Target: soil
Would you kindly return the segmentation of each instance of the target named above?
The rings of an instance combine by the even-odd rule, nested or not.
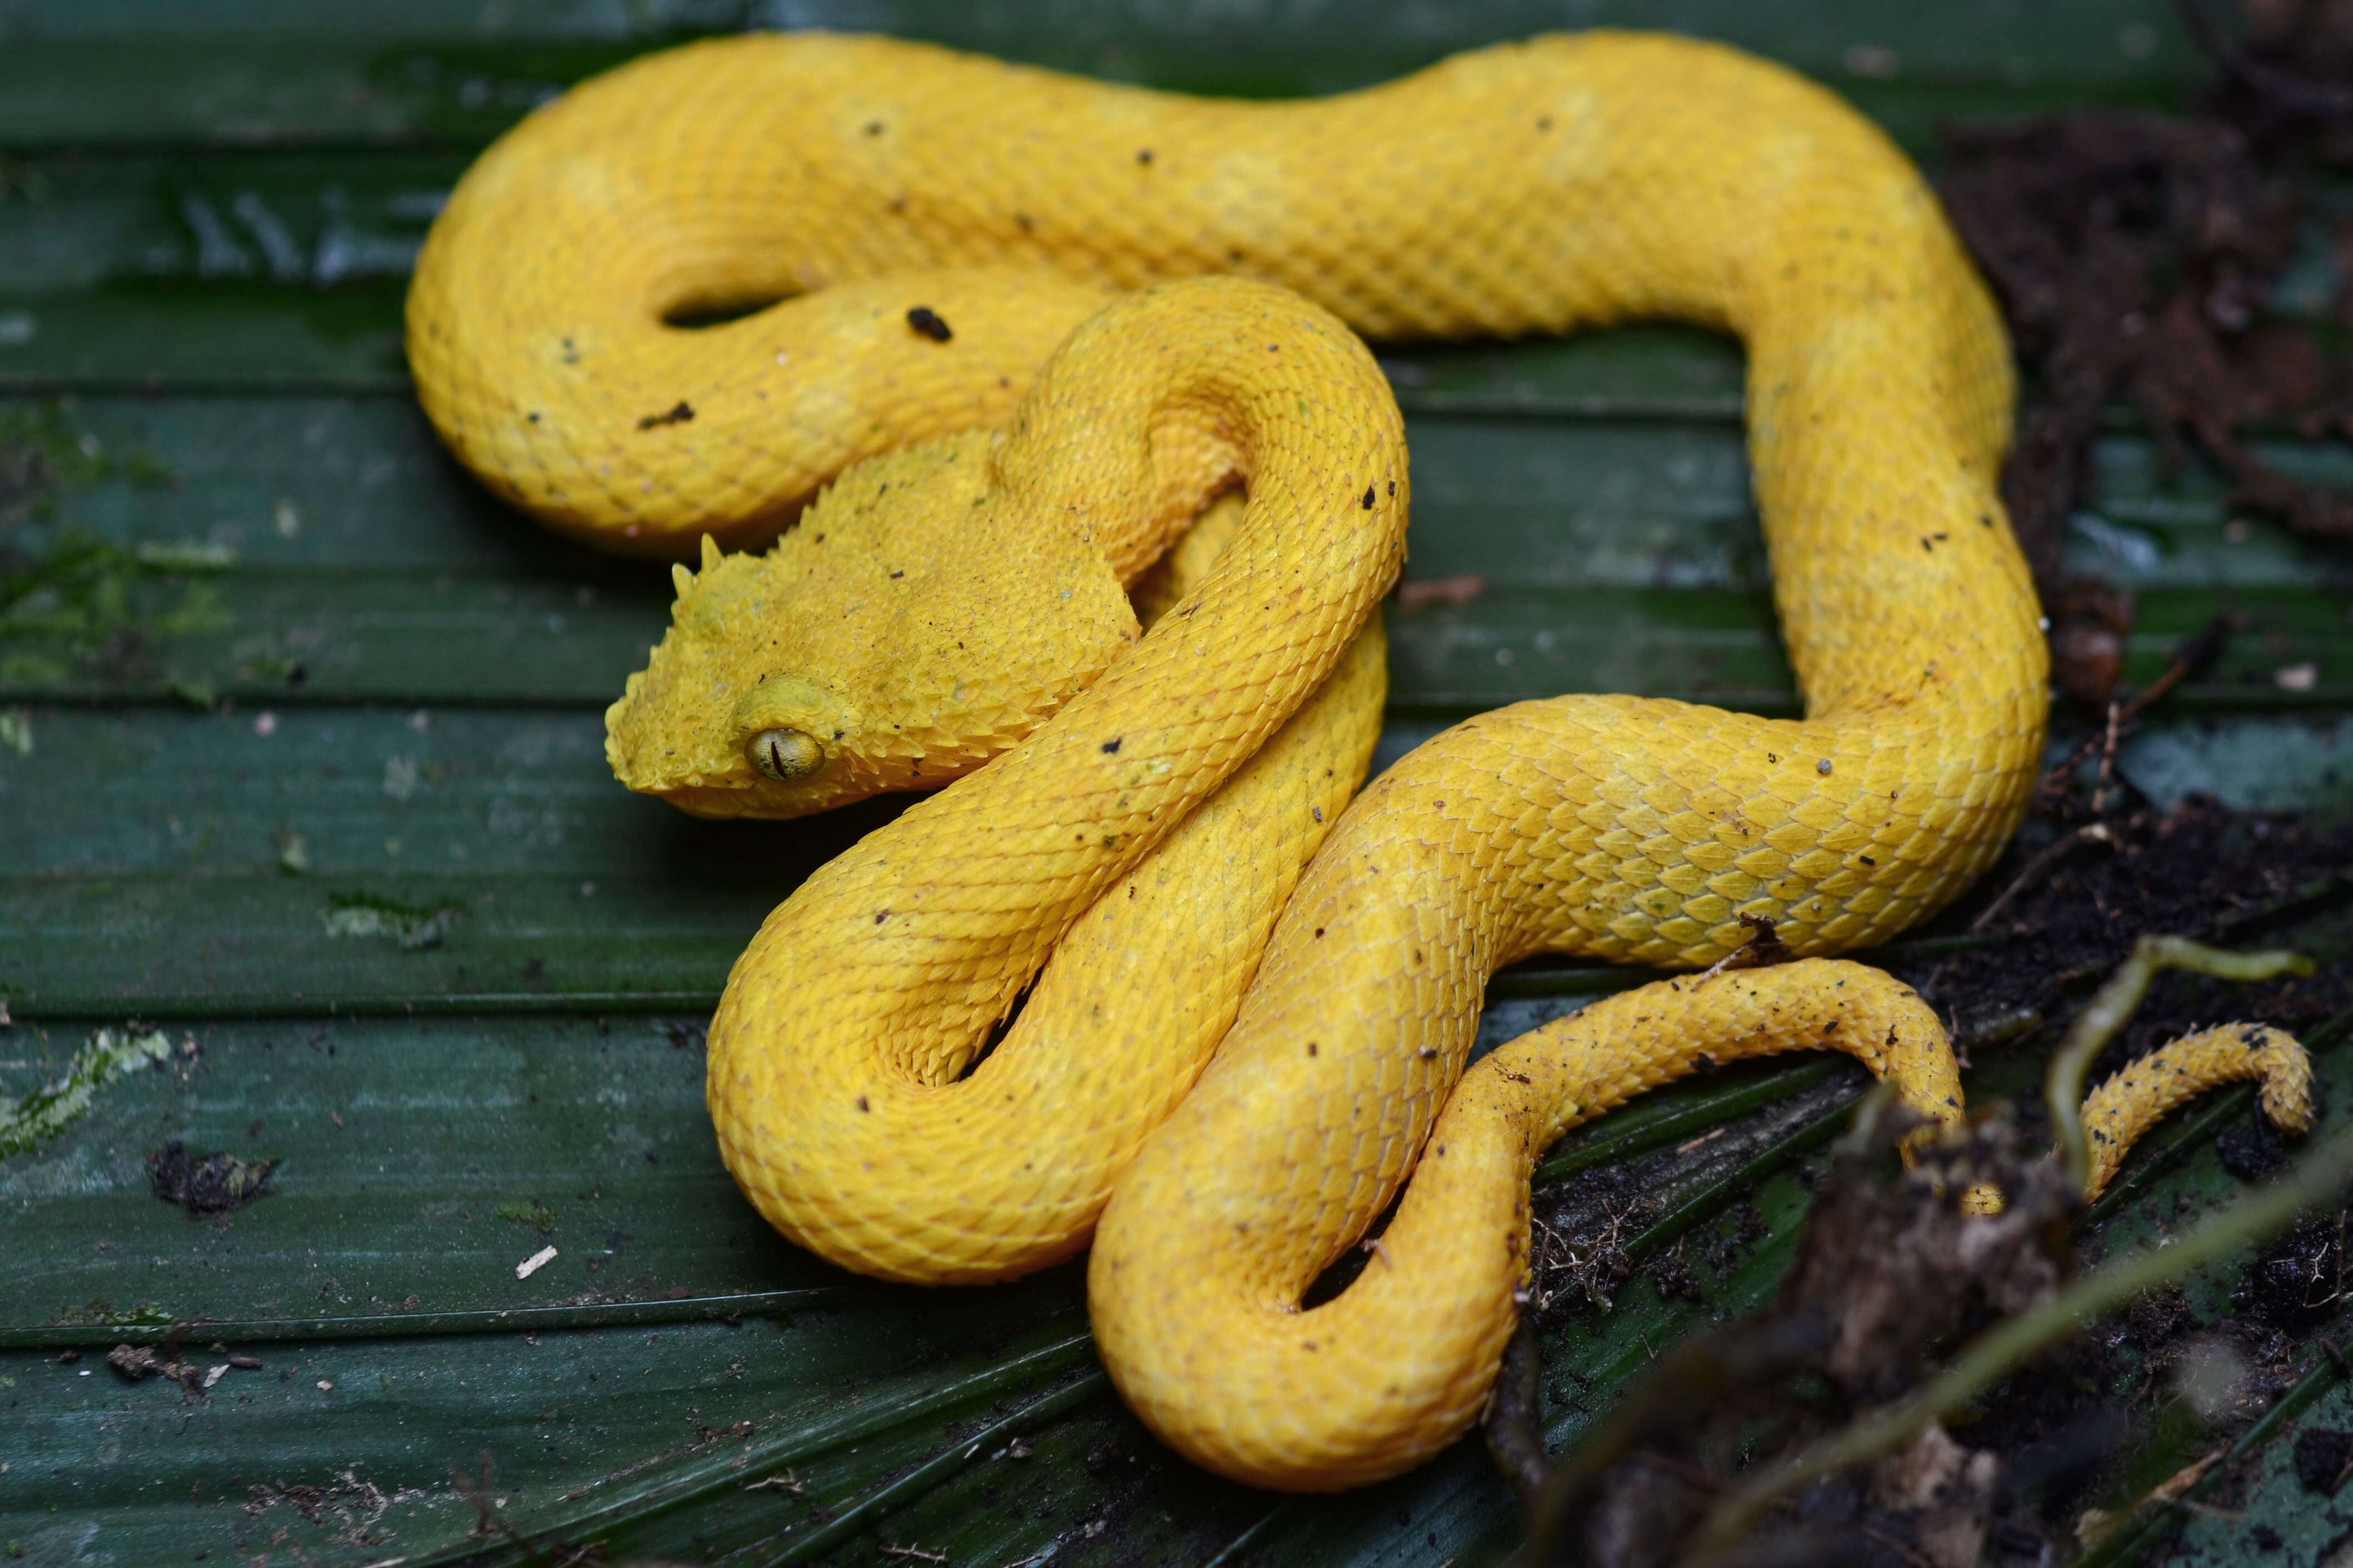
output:
[[[2237,815],[2197,796],[2160,814],[2119,783],[2111,810],[2101,821],[2109,840],[2082,839],[2004,904],[1973,947],[1948,956],[1890,965],[1964,1035],[1974,1020],[2025,1007],[2042,1015],[2044,1026],[2024,1042],[2042,1048],[2144,934],[2175,934],[2239,950],[2274,944],[2282,931],[2353,903],[2353,826],[2329,826],[2292,816]],[[2203,1026],[2238,1020],[2274,1024],[2293,1033],[2309,1032],[2353,1004],[2353,976],[2343,964],[2325,964],[2312,976],[2247,985],[2177,973],[2160,975],[2133,1022],[2093,1066],[2094,1083],[2165,1042]],[[2072,795],[2050,804],[1977,889],[1934,929],[1963,932],[2017,880],[2078,807]],[[2232,1150],[2253,1170],[2263,1163],[2263,1145],[2242,1134]]]
[[[2308,226],[2312,174],[2353,165],[2353,11],[2327,0],[2249,0],[2243,37],[2228,42],[2198,0],[2183,5],[2222,83],[2199,115],[2184,118],[2146,112],[2074,111],[2018,122],[1947,127],[1943,196],[1957,226],[1998,293],[2033,391],[2002,489],[2051,620],[2055,679],[2071,696],[2105,703],[2118,680],[2135,608],[2130,595],[2063,566],[2063,526],[2088,496],[2090,444],[2110,403],[2120,398],[2137,410],[2175,464],[2197,452],[2234,480],[2233,506],[2275,517],[2299,534],[2353,542],[2353,498],[2301,485],[2267,465],[2246,439],[2251,428],[2285,426],[2310,437],[2353,435],[2353,364],[2332,345],[2353,319],[2344,265],[2353,258],[2353,223],[2336,219],[2330,247],[2337,275],[2332,321],[2289,322],[2265,314],[2264,304]]]
[[[1767,1310],[1679,1349],[1546,1486],[1534,1507],[1531,1561],[1602,1568],[1647,1568],[1688,1560],[1695,1525],[1744,1477],[1915,1387],[1935,1371],[1940,1347],[1965,1340],[1996,1320],[2049,1300],[2070,1268],[2062,1220],[2074,1206],[2062,1171],[2022,1152],[2012,1128],[1994,1121],[1928,1155],[1918,1176],[1890,1187],[1872,1169],[1912,1123],[1898,1113],[1838,1163],[1777,1300]],[[1876,1467],[1809,1489],[1796,1508],[1768,1511],[1738,1538],[1731,1563],[1833,1562],[1969,1568],[1986,1542],[2001,1460],[1934,1427]],[[2010,1197],[2007,1211],[1990,1222],[1963,1217],[1957,1196],[1980,1180],[1995,1180]]]

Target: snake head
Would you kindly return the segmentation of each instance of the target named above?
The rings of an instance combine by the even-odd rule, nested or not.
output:
[[[1032,517],[999,500],[993,485],[993,435],[975,432],[910,447],[849,468],[765,554],[723,554],[706,538],[701,573],[672,569],[678,595],[670,629],[607,715],[607,757],[621,783],[699,816],[788,817],[830,808],[887,791],[937,789],[1010,747],[1092,680],[1140,635],[1126,593],[1100,553],[1061,519]]]

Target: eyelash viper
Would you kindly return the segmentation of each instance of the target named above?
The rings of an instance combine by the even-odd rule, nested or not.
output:
[[[1951,900],[2000,850],[2022,814],[2044,728],[2046,665],[2031,590],[1994,490],[2014,389],[1996,315],[1919,176],[1882,136],[1826,93],[1776,68],[1689,40],[1596,33],[1479,50],[1388,85],[1311,103],[1223,104],[1103,85],[875,38],[736,38],[658,55],[577,89],[501,140],[462,181],[422,251],[407,321],[420,400],[451,448],[499,491],[569,535],[621,553],[705,553],[662,651],[610,715],[611,755],[624,780],[708,815],[789,815],[885,788],[955,783],[825,868],[773,914],[737,965],[711,1034],[709,1094],[723,1152],[748,1194],[786,1234],[866,1272],[934,1281],[1002,1276],[1075,1250],[1103,1199],[1089,1292],[1106,1365],[1154,1429],[1200,1463],[1261,1485],[1340,1487],[1401,1470],[1461,1432],[1491,1383],[1525,1258],[1527,1167],[1558,1131],[1701,1060],[1837,1043],[1894,1078],[1926,1115],[1957,1116],[1959,1085],[1934,1015],[1884,975],[1828,958],[1642,987],[1543,1030],[1462,1073],[1487,974],[1537,951],[1694,967],[1725,957],[1761,918],[1800,956],[1880,942]],[[1399,422],[1352,328],[1377,337],[1547,333],[1636,316],[1675,316],[1735,331],[1747,345],[1749,441],[1783,628],[1809,716],[1783,721],[1633,697],[1567,697],[1481,715],[1419,749],[1340,815],[1368,756],[1378,649],[1357,632],[1398,566],[1408,497]],[[894,530],[900,515],[1000,541],[1013,513],[1083,653],[1023,632],[997,587],[931,611],[963,555]],[[1049,695],[1027,703],[941,689],[942,665],[861,629],[829,683],[784,657],[771,620],[818,613],[1048,672]],[[1144,634],[1115,596],[1233,475],[1250,481],[1250,519],[1198,589]],[[1366,1275],[1332,1304],[1301,1313],[1300,1292],[1390,1204],[1427,1144],[1431,1152]],[[1146,886],[1207,955],[1139,950],[1119,910]],[[1177,821],[1204,799],[1256,823],[1246,851]],[[987,1039],[1066,931],[1064,955],[993,1053]],[[1208,881],[1178,894],[1162,878],[1187,834]],[[1130,1037],[1164,1026],[1195,1043],[1147,1068]],[[1070,1015],[1092,1018],[1101,1057],[1045,1037]],[[714,546],[761,544],[797,517],[804,524],[756,562]],[[2155,1100],[2126,1096],[2108,1129],[2122,1139]],[[665,321],[785,301],[695,331]],[[1225,270],[1264,282],[1165,280]]]

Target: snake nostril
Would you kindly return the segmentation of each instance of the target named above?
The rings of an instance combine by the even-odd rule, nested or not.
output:
[[[765,730],[752,736],[746,744],[746,755],[754,766],[765,777],[778,782],[792,782],[810,776],[821,767],[825,760],[825,750],[813,737],[793,728]]]

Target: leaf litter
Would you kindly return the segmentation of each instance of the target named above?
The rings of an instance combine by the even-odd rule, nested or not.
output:
[[[430,950],[443,946],[454,923],[468,911],[462,903],[448,901],[428,906],[409,905],[370,893],[333,894],[320,918],[326,936],[343,939],[385,939],[405,951]]]
[[[223,1214],[245,1208],[265,1194],[267,1184],[279,1162],[272,1160],[248,1161],[223,1152],[207,1155],[190,1153],[180,1141],[174,1141],[148,1156],[151,1181],[155,1196],[184,1207],[192,1217]]]
[[[2132,595],[2093,574],[2069,572],[2063,549],[2070,521],[2091,498],[2093,446],[2116,399],[2136,411],[2171,469],[2199,457],[2231,479],[2230,508],[2273,517],[2304,538],[2339,544],[2353,542],[2353,496],[2297,481],[2263,456],[2251,437],[2279,428],[2310,438],[2353,436],[2353,361],[2336,350],[2353,318],[2353,221],[2324,218],[2314,179],[2353,167],[2353,22],[2326,0],[2249,0],[2246,42],[2224,44],[2200,0],[2182,6],[2224,77],[2199,115],[2073,110],[2014,122],[1948,125],[1942,195],[1955,224],[2000,299],[2021,363],[2033,381],[2002,489],[2050,620],[2055,679],[2075,699],[2104,704],[2118,680],[2137,611]],[[2307,258],[2306,236],[2328,225],[2328,297],[2324,320],[2293,320],[2273,307],[2283,280]]]

